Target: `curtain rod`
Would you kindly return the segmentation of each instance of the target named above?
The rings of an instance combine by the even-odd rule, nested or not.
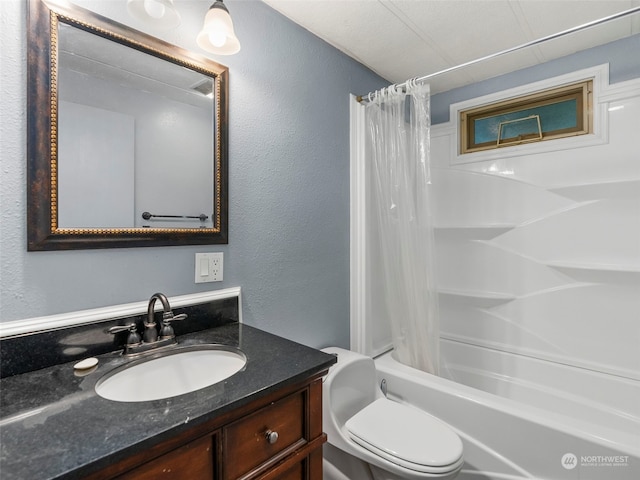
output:
[[[464,63],[434,73],[408,80],[400,84],[394,85],[397,87],[406,88],[409,82],[417,82],[422,83],[432,78],[472,65],[488,60],[532,46],[592,27],[598,25],[620,18],[640,12],[640,7],[634,7],[608,16],[553,34],[533,40],[523,44]],[[357,101],[362,103],[366,103],[370,101],[369,97],[376,92],[372,92],[366,95],[356,97]]]

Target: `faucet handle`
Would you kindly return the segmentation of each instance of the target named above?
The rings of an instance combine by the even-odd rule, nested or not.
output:
[[[180,314],[174,316],[172,312],[168,312],[169,315],[163,315],[162,326],[160,333],[160,339],[173,338],[175,334],[172,326],[171,325],[172,320],[173,321],[185,320],[189,316],[186,314]]]
[[[107,331],[109,334],[114,334],[129,330],[129,334],[126,341],[126,345],[133,345],[140,344],[141,340],[140,336],[137,331],[137,327],[135,323],[131,323],[126,325],[119,325],[110,327]]]

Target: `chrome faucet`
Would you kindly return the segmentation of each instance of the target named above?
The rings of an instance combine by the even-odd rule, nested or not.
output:
[[[113,334],[128,330],[129,334],[124,349],[124,354],[129,355],[141,353],[164,346],[175,344],[176,340],[174,331],[171,322],[187,318],[186,314],[174,315],[172,311],[167,297],[161,293],[156,293],[151,296],[148,304],[146,320],[143,322],[144,326],[144,331],[141,339],[137,331],[137,326],[133,323],[126,325],[120,325],[109,328],[108,332]],[[157,327],[154,314],[155,304],[158,299],[163,305],[162,326],[158,335]]]

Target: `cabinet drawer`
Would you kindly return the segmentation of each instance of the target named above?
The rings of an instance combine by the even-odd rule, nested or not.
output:
[[[305,435],[306,429],[306,393],[302,391],[279,400],[231,424],[223,429],[224,454],[223,467],[223,479],[228,480],[238,478],[263,466],[274,464],[282,458],[306,443]],[[277,432],[277,440],[271,443],[267,437],[268,432]]]
[[[307,480],[306,471],[306,466],[307,460],[306,458],[290,466],[284,470],[278,469],[274,474],[274,470],[270,470],[265,474],[260,476],[255,480]]]
[[[305,474],[304,466],[304,462],[299,462],[286,471],[283,475],[280,476],[280,480],[304,480],[305,478],[304,474]]]

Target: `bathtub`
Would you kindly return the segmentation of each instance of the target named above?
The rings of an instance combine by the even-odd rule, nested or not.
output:
[[[386,380],[388,397],[424,410],[448,423],[463,439],[465,464],[458,478],[462,480],[509,480],[532,479],[629,480],[640,479],[640,385],[638,381],[447,340],[441,340],[442,376],[437,377],[401,364],[388,352],[375,359],[379,381]]]

